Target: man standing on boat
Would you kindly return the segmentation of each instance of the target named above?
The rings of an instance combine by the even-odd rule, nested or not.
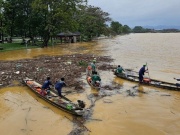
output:
[[[94,59],[92,63],[91,62],[92,73],[93,75],[96,71],[96,64],[95,66],[96,60]]]
[[[144,66],[139,70],[139,83],[142,83],[143,81],[144,76],[143,78],[144,74],[148,69],[145,69],[146,65],[142,65]]]
[[[56,82],[55,87],[55,88],[58,92],[58,96],[61,97],[62,97],[61,90],[62,92],[62,87],[66,86],[66,83],[63,81],[66,79],[62,78],[61,79],[61,80]]]
[[[47,77],[47,78],[42,86],[42,88],[41,95],[45,95],[45,91],[47,91],[47,94],[50,93],[50,85],[52,85],[51,80],[50,82],[50,77]]]

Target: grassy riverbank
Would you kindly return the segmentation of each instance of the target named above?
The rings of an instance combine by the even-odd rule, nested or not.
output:
[[[8,51],[15,50],[24,49],[37,48],[41,46],[35,46],[29,45],[25,46],[27,45],[23,45],[20,43],[3,43],[5,44],[0,44],[0,52]]]
[[[36,45],[32,45],[32,43],[26,44],[22,44],[22,40],[18,39],[13,39],[13,42],[11,43],[0,43],[0,52],[10,51],[15,50],[25,49],[38,48],[42,47],[42,41],[36,41]],[[58,40],[53,40],[53,42],[49,41],[48,44],[48,46],[56,45],[61,42]]]

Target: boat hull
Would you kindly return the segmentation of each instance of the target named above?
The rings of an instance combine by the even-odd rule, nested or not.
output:
[[[58,96],[58,95],[53,92],[49,92],[52,94],[50,96],[44,95],[42,95],[40,91],[41,91],[41,84],[38,83],[31,79],[27,78],[23,79],[23,82],[38,96],[47,102],[56,107],[64,111],[77,116],[82,116],[84,113],[84,109],[79,107],[78,108],[78,104],[72,103],[71,100],[67,99],[66,97],[62,96],[60,100]]]
[[[127,74],[128,75],[123,74],[119,74],[114,71],[114,75],[116,75],[118,77],[129,81],[138,83],[141,85],[151,86],[164,89],[171,90],[180,91],[180,86],[179,88],[176,84],[168,82],[158,80],[154,79],[150,79],[150,82],[145,82],[139,83],[139,78],[137,75]],[[150,78],[145,78],[148,79]]]

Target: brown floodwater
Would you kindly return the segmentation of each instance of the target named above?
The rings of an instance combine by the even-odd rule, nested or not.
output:
[[[85,123],[85,126],[91,131],[84,134],[97,135],[160,135],[180,135],[180,109],[179,105],[180,99],[180,93],[176,91],[165,90],[152,87],[147,87],[143,86],[137,87],[138,93],[134,89],[135,96],[128,96],[127,91],[137,84],[126,81],[119,78],[115,77],[111,71],[99,71],[102,79],[102,85],[110,85],[112,81],[120,84],[123,88],[121,89],[119,94],[108,96],[96,101],[93,111],[92,119],[98,119],[96,120],[90,120]],[[179,60],[180,56],[180,33],[170,33],[166,34],[160,33],[149,33],[147,34],[132,34],[109,39],[100,40],[97,42],[81,43],[53,46],[47,48],[20,50],[0,53],[0,60],[14,60],[28,58],[32,58],[41,55],[58,55],[80,53],[89,53],[97,55],[110,56],[114,59],[113,65],[121,64],[125,68],[130,68],[137,72],[143,64],[147,63],[149,70],[149,77],[171,82],[175,82],[174,77],[180,77],[180,64]],[[4,88],[0,90],[0,127],[1,135],[60,135],[67,135],[74,127],[73,123],[68,119],[72,119],[71,115],[60,110],[54,107],[42,100],[34,94],[26,87],[13,87],[11,88]],[[91,89],[85,80],[85,75],[81,78],[85,83],[83,87],[85,88],[85,93],[71,94],[67,95],[67,97],[73,100],[81,99],[87,102],[87,106],[90,105],[90,101],[86,97],[92,93],[97,95],[98,91]],[[109,103],[104,101],[110,101]]]

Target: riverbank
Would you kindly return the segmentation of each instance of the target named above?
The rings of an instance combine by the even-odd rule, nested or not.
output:
[[[11,61],[0,61],[0,75],[1,73],[0,80],[0,88],[5,87],[22,85],[22,82],[21,84],[23,78],[28,77],[34,79],[38,82],[42,84],[48,75],[50,77],[53,84],[62,77],[64,77],[67,84],[68,85],[75,88],[76,89],[83,89],[82,84],[82,82],[78,79],[81,77],[82,73],[85,73],[87,65],[94,59],[96,59],[97,63],[98,69],[103,70],[108,70],[113,68],[113,66],[108,64],[110,63],[109,62],[114,60],[109,57],[105,56],[97,56],[85,54],[76,54],[72,55],[54,56],[42,56],[36,57],[33,59],[27,59]]]

